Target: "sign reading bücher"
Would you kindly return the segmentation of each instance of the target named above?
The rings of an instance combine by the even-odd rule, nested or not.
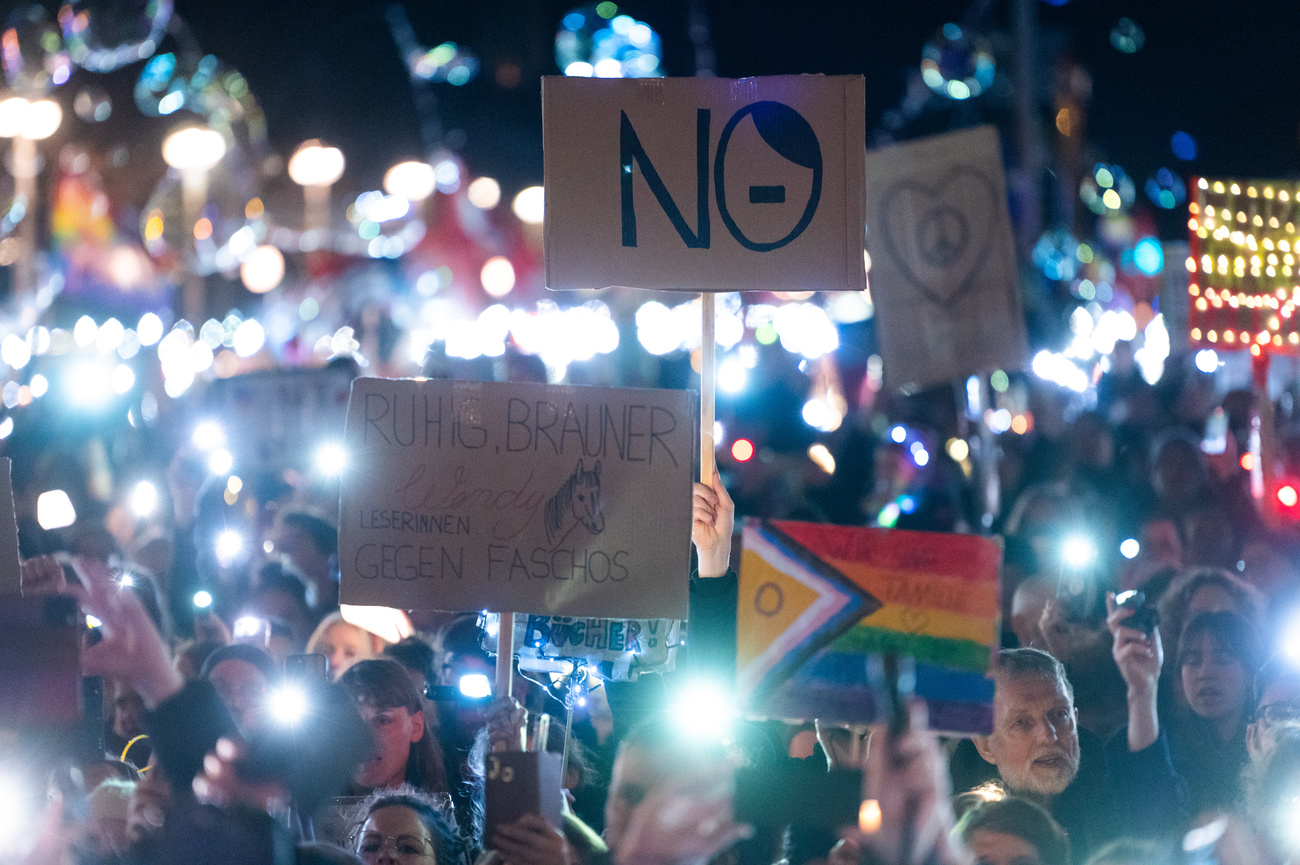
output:
[[[798,75],[731,80],[708,78],[616,80],[557,77],[543,78],[546,285],[552,289],[589,289],[613,286],[700,291],[775,290],[861,290],[865,288],[864,79],[860,76]]]
[[[491,609],[573,616],[685,619],[687,606],[695,413],[688,392],[515,384],[361,378],[354,381],[346,421],[349,467],[344,477],[340,507],[339,550],[342,603],[456,611]]]

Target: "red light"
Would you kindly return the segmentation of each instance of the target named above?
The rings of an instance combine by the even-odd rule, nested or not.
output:
[[[1246,471],[1253,471],[1255,459],[1253,453],[1247,452],[1240,457],[1240,464],[1242,469]]]
[[[731,448],[731,454],[734,459],[740,462],[745,462],[751,459],[754,454],[754,446],[749,440],[743,438],[735,440]]]
[[[1285,485],[1277,490],[1277,497],[1280,503],[1286,507],[1294,507],[1300,499],[1296,489],[1290,485]]]

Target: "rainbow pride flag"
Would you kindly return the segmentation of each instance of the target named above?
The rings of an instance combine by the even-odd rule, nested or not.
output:
[[[870,657],[890,653],[914,659],[916,676],[915,693],[928,702],[932,729],[956,733],[985,733],[992,728],[993,681],[989,674],[999,641],[999,578],[1002,550],[999,541],[978,536],[836,526],[785,521],[751,521],[744,526],[737,620],[737,689],[751,715],[795,721],[812,719],[859,724],[883,719],[886,709]]]

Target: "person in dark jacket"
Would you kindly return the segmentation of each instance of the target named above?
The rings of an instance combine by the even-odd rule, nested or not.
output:
[[[1108,754],[1102,765],[1082,765],[1073,692],[1062,664],[1044,651],[1026,648],[1001,651],[997,667],[993,733],[974,741],[981,756],[996,767],[1002,783],[1011,793],[1041,805],[1066,830],[1075,859],[1082,862],[1090,852],[1119,835],[1162,835],[1181,825],[1184,813],[1182,786],[1172,767],[1165,738],[1156,735],[1121,754]],[[1157,664],[1150,679],[1152,701],[1159,670]]]

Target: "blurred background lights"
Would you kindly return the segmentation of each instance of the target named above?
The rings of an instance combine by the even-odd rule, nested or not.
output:
[[[466,191],[470,203],[483,210],[492,210],[500,203],[501,194],[500,184],[492,177],[479,177],[470,183]]]
[[[411,74],[415,77],[435,82],[444,82],[454,86],[463,86],[473,80],[479,69],[480,63],[475,51],[454,42],[445,42],[426,52],[412,56],[408,63]]]
[[[1195,364],[1198,370],[1204,373],[1211,374],[1217,371],[1220,363],[1217,353],[1214,349],[1200,349],[1195,356]]]
[[[890,438],[894,443],[902,444],[907,439],[907,428],[901,425],[896,425],[890,429]]]
[[[949,456],[956,462],[963,462],[969,455],[969,446],[965,440],[960,438],[951,438],[946,445],[946,449]]]
[[[910,453],[914,463],[919,467],[924,467],[928,464],[930,457],[929,453],[921,442],[917,441],[912,443],[910,449]]]
[[[205,420],[196,425],[191,436],[191,443],[201,451],[210,451],[225,444],[226,440],[225,432],[217,422],[212,420]]]
[[[9,138],[20,137],[31,140],[42,140],[51,136],[58,130],[62,120],[62,108],[56,101],[44,99],[33,101],[20,97],[11,97],[0,102],[0,136]]]
[[[631,78],[662,77],[662,50],[660,36],[648,25],[622,13],[616,4],[607,1],[574,9],[564,16],[555,37],[555,54],[557,66],[567,77]]]
[[[741,438],[733,442],[730,451],[732,458],[739,462],[748,462],[754,455],[755,450],[753,444],[747,439]]]
[[[222,449],[212,451],[208,461],[208,467],[210,472],[215,475],[224,475],[230,472],[233,467],[233,458],[229,451]]]
[[[390,194],[402,197],[410,201],[422,201],[430,196],[438,186],[434,167],[425,162],[415,161],[407,161],[392,166],[385,175],[383,181],[384,190]]]
[[[135,330],[142,346],[151,346],[157,343],[163,336],[163,325],[161,319],[155,313],[149,312],[142,316]]]
[[[1139,541],[1133,538],[1129,538],[1121,542],[1119,549],[1122,556],[1127,559],[1132,559],[1136,558],[1140,551],[1140,545]]]
[[[314,459],[316,470],[322,475],[332,477],[340,475],[346,467],[347,459],[346,451],[341,443],[329,442],[319,446],[315,452]]]
[[[66,397],[73,406],[88,409],[100,408],[106,404],[113,395],[111,370],[96,359],[81,359],[68,365],[63,375],[63,387]]]
[[[1135,245],[1133,253],[1133,262],[1138,271],[1147,276],[1155,276],[1163,270],[1164,264],[1163,249],[1159,240],[1153,237],[1144,237]]]
[[[337,148],[323,144],[320,140],[313,139],[303,143],[290,158],[287,169],[292,181],[301,186],[330,186],[342,176],[345,166],[344,154]]]
[[[42,529],[51,530],[67,527],[75,523],[77,515],[71,499],[65,491],[60,489],[56,489],[41,493],[37,500],[37,521]]]
[[[1170,210],[1174,209],[1183,203],[1186,199],[1186,186],[1182,179],[1167,168],[1160,168],[1155,175],[1147,180],[1144,189],[1149,200],[1161,209]]]
[[[1141,27],[1129,18],[1121,17],[1110,31],[1110,42],[1113,47],[1121,52],[1130,54],[1135,53],[1141,49],[1145,41],[1145,34]]]
[[[162,154],[165,162],[170,166],[182,171],[199,171],[212,169],[224,157],[227,147],[224,137],[218,132],[210,128],[199,126],[186,126],[173,132],[163,141]]]
[[[271,291],[281,283],[285,274],[285,260],[283,254],[274,246],[266,244],[256,247],[240,265],[240,279],[250,292],[259,294]]]
[[[990,87],[995,77],[995,62],[992,47],[987,38],[955,23],[947,23],[942,26],[923,47],[921,66],[922,81],[935,93],[959,101],[978,96]]]
[[[1076,535],[1066,538],[1062,545],[1061,553],[1064,563],[1073,569],[1080,570],[1091,566],[1097,558],[1097,551],[1094,543],[1088,538]]]
[[[118,364],[114,368],[111,374],[111,383],[114,392],[120,395],[124,395],[130,391],[135,386],[135,374],[131,367],[125,364]]]
[[[807,452],[810,459],[824,472],[828,475],[833,475],[836,469],[836,463],[834,458],[829,449],[823,443],[815,443],[809,447]]]
[[[198,590],[193,597],[193,602],[194,606],[203,609],[209,608],[213,603],[213,597],[210,592],[203,590]]]
[[[1194,138],[1188,133],[1184,131],[1176,131],[1171,137],[1171,149],[1175,157],[1184,161],[1191,161],[1197,159],[1197,144]]]
[[[215,542],[215,554],[221,566],[228,566],[240,556],[244,548],[244,540],[241,534],[234,530],[227,529],[218,533]]]
[[[544,191],[542,186],[531,186],[520,191],[515,197],[512,204],[512,210],[516,217],[528,224],[542,224],[544,216]]]
[[[141,519],[149,517],[156,512],[159,501],[158,489],[150,482],[146,480],[141,480],[131,490],[129,501],[130,510],[134,516]]]
[[[1280,487],[1277,492],[1277,500],[1285,507],[1294,507],[1300,499],[1300,495],[1294,486],[1288,484]]]
[[[107,72],[150,57],[162,41],[172,17],[173,0],[152,0],[125,4],[103,0],[73,0],[61,6],[58,16],[69,55],[73,62],[91,72]]]
[[[481,269],[480,276],[481,283],[486,293],[492,297],[497,298],[503,297],[511,292],[515,284],[515,271],[509,259],[503,256],[496,256],[487,260]]]
[[[717,373],[717,386],[723,393],[736,394],[744,390],[748,380],[748,371],[740,360],[734,357],[729,357],[719,365]]]

